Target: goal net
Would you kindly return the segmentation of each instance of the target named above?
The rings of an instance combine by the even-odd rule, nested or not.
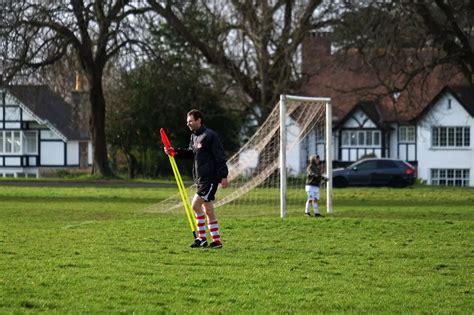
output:
[[[332,163],[331,144],[332,130],[331,121],[331,106],[329,98],[318,98],[281,95],[280,101],[274,108],[265,121],[254,134],[228,161],[230,187],[226,189],[218,189],[215,205],[221,211],[238,211],[237,215],[247,215],[256,216],[279,212],[281,217],[285,217],[289,213],[294,212],[303,213],[306,197],[304,189],[306,176],[306,168],[311,155],[319,155],[325,167],[325,176],[331,179],[332,169]],[[180,196],[177,194],[145,210],[152,212],[168,212],[184,208]],[[320,210],[332,213],[332,182],[328,181],[321,189]],[[186,188],[191,199],[196,191],[195,185]],[[326,208],[322,205],[325,199]]]

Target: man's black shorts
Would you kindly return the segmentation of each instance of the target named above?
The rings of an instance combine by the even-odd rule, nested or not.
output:
[[[197,194],[207,202],[209,202],[215,200],[215,194],[217,190],[218,186],[217,182],[213,183],[198,184],[198,187]]]

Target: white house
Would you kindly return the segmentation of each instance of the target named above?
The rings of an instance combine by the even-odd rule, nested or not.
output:
[[[16,85],[0,87],[0,176],[7,177],[38,177],[45,173],[60,169],[86,168],[92,164],[92,151],[90,137],[79,125],[72,106],[65,101],[45,85]]]
[[[474,87],[451,87],[447,86],[440,92],[417,118],[416,129],[416,154],[418,162],[418,177],[432,185],[463,186],[474,186],[474,146],[472,142],[474,135]]]
[[[453,186],[474,186],[474,146],[472,142],[474,135],[474,86],[446,86],[428,103],[420,113],[409,120],[397,122],[387,120],[386,108],[374,102],[363,102],[356,104],[350,112],[335,124],[333,131],[334,166],[345,166],[366,156],[382,157],[405,160],[417,167],[417,177],[430,185]],[[292,156],[290,162],[293,168],[299,167],[300,172],[306,167],[309,156],[313,154],[319,154],[323,160],[325,151],[324,136],[315,130],[310,133],[302,142],[299,159]]]

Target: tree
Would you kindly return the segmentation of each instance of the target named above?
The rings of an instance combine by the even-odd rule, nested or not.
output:
[[[15,56],[9,56],[10,68],[15,72],[23,68],[36,69],[56,63],[67,55],[71,51],[75,53],[88,82],[91,111],[90,124],[93,147],[94,173],[104,176],[112,175],[108,162],[105,129],[105,101],[103,87],[104,70],[108,62],[126,49],[142,45],[138,38],[138,29],[134,29],[133,23],[139,22],[138,17],[148,9],[141,7],[141,1],[121,0],[107,0],[85,1],[81,0],[49,1],[24,0],[13,3],[9,13],[10,19],[8,23],[2,25],[2,32],[8,34],[9,43],[14,48]]]
[[[473,84],[474,76],[474,52],[473,48],[474,8],[472,2],[459,0],[449,1],[437,0],[433,2],[419,1],[414,3],[394,1],[390,2],[370,1],[361,5],[347,2],[339,23],[333,29],[332,40],[340,50],[347,52],[355,49],[362,62],[365,71],[370,70],[382,86],[390,93],[405,91],[414,82],[426,81],[434,73],[445,72],[446,82],[450,80],[448,76],[456,77],[457,73],[462,73],[464,80]],[[345,59],[346,54],[340,54]]]
[[[117,156],[123,156],[127,164],[129,178],[139,175],[150,177],[154,177],[165,174],[170,175],[171,169],[164,153],[159,131],[163,126],[176,147],[187,147],[189,143],[189,131],[185,124],[186,112],[193,108],[198,108],[202,110],[205,116],[205,124],[216,130],[225,142],[225,149],[229,152],[233,152],[239,145],[239,138],[236,134],[239,128],[239,120],[237,115],[223,106],[225,102],[219,90],[208,84],[209,70],[201,66],[200,60],[193,55],[186,54],[183,46],[176,46],[173,34],[164,28],[154,31],[153,40],[154,44],[155,58],[140,62],[132,69],[122,69],[120,78],[114,81],[114,85],[108,86],[106,95],[108,107],[107,116],[108,123],[107,127],[108,141]]]
[[[299,46],[309,30],[315,25],[313,17],[316,8],[322,8],[322,1],[312,0],[303,2],[294,0],[280,1],[231,0],[227,1],[191,1],[186,3],[170,1],[147,0],[153,11],[162,16],[183,42],[192,49],[199,51],[207,63],[225,75],[230,86],[244,93],[249,101],[244,108],[260,121],[264,120],[279,98],[279,94],[298,91],[301,81],[297,56]],[[322,20],[315,24],[321,27],[330,22]],[[234,95],[238,93],[233,89]]]

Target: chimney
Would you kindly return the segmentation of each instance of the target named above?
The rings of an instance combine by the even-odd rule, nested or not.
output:
[[[82,77],[80,73],[78,72],[76,72],[75,81],[75,90],[73,91],[77,92],[81,92],[82,90]]]
[[[331,58],[331,43],[328,37],[328,33],[312,31],[304,39],[302,45],[302,73],[313,74],[319,70],[322,65],[326,64],[329,58]]]
[[[90,105],[87,92],[84,88],[83,79],[82,75],[78,70],[75,75],[75,82],[74,87],[71,92],[72,107],[73,113],[73,119],[81,134],[85,136],[89,136],[89,127],[90,109]]]

